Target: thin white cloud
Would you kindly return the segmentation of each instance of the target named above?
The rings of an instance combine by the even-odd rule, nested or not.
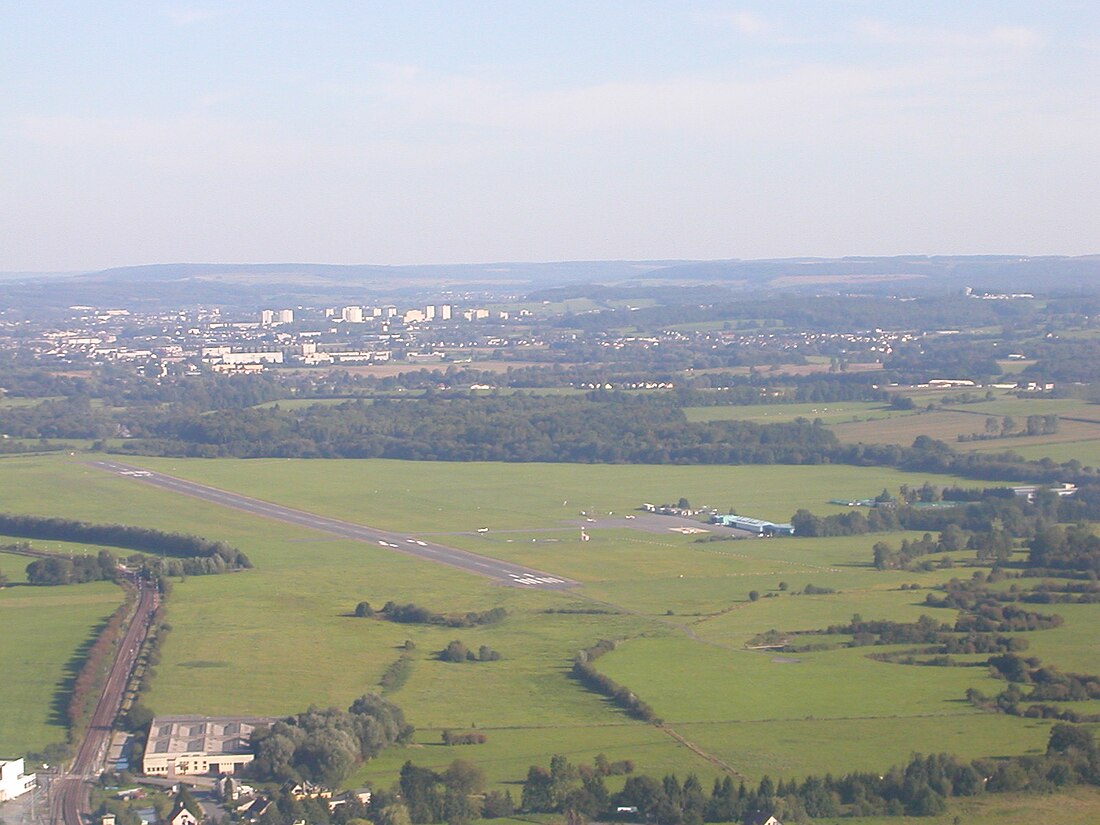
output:
[[[1033,29],[1021,26],[1001,25],[994,28],[988,35],[989,42],[1019,48],[1029,48],[1042,45],[1042,37]]]
[[[733,28],[737,32],[743,35],[758,35],[763,34],[770,30],[771,25],[767,19],[756,13],[744,10],[724,12],[707,15],[705,19],[709,22]]]
[[[1001,79],[999,64],[964,55],[931,57],[884,66],[871,66],[819,63],[777,67],[766,75],[744,76],[736,73],[710,76],[683,75],[657,82],[627,81],[597,83],[562,89],[529,89],[517,83],[466,76],[442,75],[408,66],[387,66],[368,88],[343,93],[359,100],[361,118],[407,132],[462,128],[467,134],[554,134],[559,136],[651,130],[688,135],[736,135],[748,138],[783,135],[804,141],[808,123],[820,140],[827,124],[849,124],[895,111],[908,129],[918,125],[910,120],[917,114],[927,117],[941,113],[950,121],[960,100],[972,92],[981,105],[967,104],[968,111],[995,110],[1007,100],[1019,102],[1019,89]],[[881,136],[890,131],[890,121],[869,127]],[[859,140],[845,135],[841,126],[836,137],[842,140]]]
[[[203,23],[221,17],[226,13],[226,9],[219,9],[196,7],[170,7],[164,9],[164,14],[172,25],[179,27],[185,27]]]
[[[1004,24],[995,26],[985,31],[969,32],[943,28],[900,25],[877,19],[863,19],[855,22],[854,28],[862,37],[877,43],[896,45],[910,45],[928,47],[995,47],[1019,49],[1031,49],[1042,45],[1044,41],[1040,33],[1029,27]]]

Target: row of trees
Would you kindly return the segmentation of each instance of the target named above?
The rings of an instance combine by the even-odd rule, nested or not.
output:
[[[570,765],[563,755],[553,757],[549,770],[533,765],[524,784],[522,810],[529,812],[573,812],[592,818],[611,818],[618,808],[636,809],[638,817],[658,825],[696,825],[703,822],[737,822],[757,810],[771,813],[783,820],[804,821],[807,817],[866,816],[932,816],[944,813],[950,797],[973,797],[989,792],[1020,792],[1047,793],[1057,788],[1077,784],[1100,784],[1100,754],[1091,733],[1084,728],[1059,723],[1052,728],[1045,753],[1004,759],[983,759],[967,762],[950,755],[913,756],[905,765],[893,767],[883,773],[853,773],[778,782],[766,775],[756,787],[736,786],[729,777],[715,781],[708,796],[694,775],[681,781],[673,774],[660,780],[647,776],[630,776],[619,793],[609,795],[598,773]]]
[[[571,672],[572,676],[588,688],[609,698],[634,718],[659,725],[661,721],[654,709],[625,686],[619,684],[596,669],[592,662],[616,647],[615,642],[610,640],[602,640],[587,648],[582,650],[575,656]]]
[[[154,554],[163,554],[176,557],[209,559],[224,569],[231,570],[251,568],[251,563],[243,552],[222,541],[216,541],[193,535],[167,532],[143,527],[115,524],[97,524],[61,518],[5,513],[0,513],[0,533],[34,539],[80,542],[126,548]]]
[[[128,616],[134,608],[137,593],[128,585],[125,589],[126,599],[110,616],[87,651],[73,684],[66,708],[69,727],[68,735],[70,742],[78,742],[84,727],[89,723],[97,705],[103,689],[103,685],[117,647],[125,634]]]
[[[102,550],[95,556],[73,556],[49,555],[30,563],[25,570],[28,583],[39,585],[57,585],[76,584],[94,581],[113,580],[117,577],[119,570],[116,558],[106,550]]]
[[[589,397],[516,395],[480,398],[377,399],[372,403],[354,402],[287,411],[268,409],[231,410],[165,422],[154,441],[127,444],[127,449],[193,455],[308,457],[379,457],[425,460],[471,460],[658,463],[821,463],[838,444],[834,434],[807,421],[768,425],[731,421],[689,423],[681,409],[663,400],[617,393],[594,393]]]
[[[1080,489],[1074,497],[1060,497],[1049,491],[1038,491],[1033,502],[1014,496],[1008,488],[979,491],[944,490],[943,499],[958,502],[956,507],[931,509],[881,504],[869,510],[866,516],[857,509],[821,518],[802,508],[790,518],[797,535],[802,537],[856,535],[879,531],[937,529],[941,531],[935,541],[929,532],[917,540],[905,539],[898,550],[881,541],[873,546],[873,562],[878,569],[911,569],[916,559],[927,554],[969,549],[974,550],[979,561],[1008,562],[1018,538],[1027,540],[1029,549],[1027,565],[1032,574],[1065,575],[1100,575],[1100,540],[1085,523],[1063,527],[1056,522],[1100,519],[1100,487],[1090,485]]]
[[[507,610],[501,606],[482,611],[471,611],[461,614],[442,614],[414,603],[400,604],[388,600],[381,609],[375,610],[366,600],[357,604],[353,615],[362,618],[378,618],[399,623],[439,625],[455,628],[472,627],[499,623],[507,617]]]

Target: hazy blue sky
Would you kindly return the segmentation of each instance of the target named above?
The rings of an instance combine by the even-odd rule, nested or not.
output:
[[[285,0],[95,2],[37,0],[0,4],[0,270],[55,270],[167,261],[392,263],[990,252],[1079,254],[1100,251],[1100,6],[1094,2],[860,2],[620,2]]]

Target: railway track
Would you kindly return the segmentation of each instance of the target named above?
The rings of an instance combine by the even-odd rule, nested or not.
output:
[[[139,591],[135,610],[120,644],[95,709],[69,769],[58,776],[52,785],[49,803],[49,820],[52,825],[85,825],[90,814],[89,795],[89,784],[98,777],[105,758],[115,720],[119,712],[138,653],[149,630],[158,602],[158,595],[154,586],[141,581],[134,581]]]

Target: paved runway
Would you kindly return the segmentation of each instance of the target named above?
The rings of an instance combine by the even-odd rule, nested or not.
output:
[[[493,579],[505,584],[522,588],[565,589],[577,584],[572,581],[530,568],[420,539],[416,536],[386,531],[283,506],[112,460],[87,462],[91,466],[167,490],[267,518],[331,534],[342,538],[365,542],[397,552],[457,568]]]

